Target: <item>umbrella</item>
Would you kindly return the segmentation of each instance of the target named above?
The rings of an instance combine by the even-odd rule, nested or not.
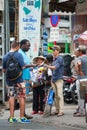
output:
[[[83,32],[83,33],[79,35],[78,40],[78,41],[82,41],[87,44],[87,31]]]

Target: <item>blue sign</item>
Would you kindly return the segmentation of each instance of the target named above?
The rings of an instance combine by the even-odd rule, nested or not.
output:
[[[57,26],[59,21],[60,21],[60,17],[57,15],[52,15],[50,18],[51,24],[54,28],[55,27]]]
[[[44,41],[43,44],[43,53],[44,57],[46,57],[48,53],[48,46],[47,42]]]

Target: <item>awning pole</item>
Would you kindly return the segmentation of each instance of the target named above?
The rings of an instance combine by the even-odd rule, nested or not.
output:
[[[68,47],[69,49],[68,44],[66,41],[65,46],[65,53],[68,53],[69,52]]]

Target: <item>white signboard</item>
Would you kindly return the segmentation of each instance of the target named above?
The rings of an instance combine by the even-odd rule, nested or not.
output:
[[[28,39],[29,40],[31,44],[31,48],[30,52],[31,54],[30,53],[31,58],[36,57],[34,56],[38,56],[38,52],[40,43],[40,29],[41,17],[42,1],[43,0],[20,0],[19,5],[19,40],[26,39]]]
[[[59,39],[59,27],[51,27],[50,32],[50,42],[54,41],[58,41]]]

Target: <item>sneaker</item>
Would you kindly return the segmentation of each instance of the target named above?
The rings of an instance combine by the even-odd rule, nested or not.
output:
[[[30,120],[24,117],[23,118],[19,118],[17,121],[17,122],[22,123],[30,123]]]
[[[15,118],[10,117],[9,120],[8,118],[9,123],[16,123],[17,121],[17,119]]]
[[[24,117],[28,119],[32,119],[33,117],[33,116],[25,114],[24,113]]]

